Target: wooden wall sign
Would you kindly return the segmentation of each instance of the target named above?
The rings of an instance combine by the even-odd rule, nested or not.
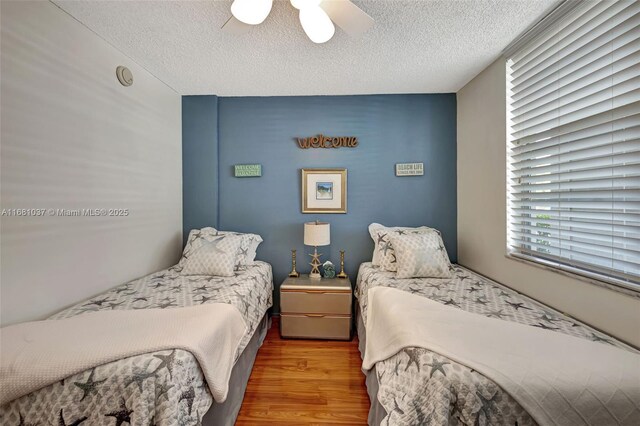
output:
[[[296,138],[298,145],[301,149],[316,148],[339,148],[343,147],[348,148],[353,148],[357,147],[359,143],[357,137],[342,137],[344,136],[337,137],[327,136],[320,134],[319,135],[305,138]]]
[[[420,176],[424,175],[424,167],[423,163],[396,163],[396,176]]]
[[[239,165],[234,165],[234,177],[261,177],[261,164],[243,164]]]

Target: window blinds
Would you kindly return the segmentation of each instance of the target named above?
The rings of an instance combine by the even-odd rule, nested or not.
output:
[[[582,2],[553,24],[522,45],[507,58],[508,145],[508,246],[512,254],[597,278],[640,291],[640,1],[603,1],[598,2]]]

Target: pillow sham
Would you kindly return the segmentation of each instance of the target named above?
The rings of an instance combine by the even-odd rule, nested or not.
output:
[[[243,237],[238,235],[218,235],[208,232],[195,233],[192,239],[190,234],[189,242],[184,252],[180,263],[183,275],[201,275],[230,276],[234,275],[238,253]]]
[[[377,223],[373,223],[369,225],[369,233],[374,242],[374,250],[372,258],[372,264],[379,267],[384,270],[394,272],[397,270],[396,261],[396,255],[392,244],[390,238],[395,235],[421,234],[430,232],[439,234],[439,231],[425,226],[413,228],[411,227],[387,227]]]
[[[255,264],[256,251],[258,246],[263,240],[260,235],[254,234],[246,234],[229,231],[219,231],[212,227],[207,227],[200,229],[195,229],[191,230],[185,246],[184,253],[186,253],[191,250],[190,248],[191,242],[203,236],[237,235],[242,237],[241,245],[238,249],[237,256],[234,265],[234,270],[239,271],[246,270],[247,266]],[[179,264],[182,266],[182,259]]]
[[[210,228],[219,235],[237,235],[242,236],[242,244],[238,251],[238,257],[236,263],[236,270],[246,270],[246,267],[254,264],[256,256],[256,252],[258,247],[263,240],[260,235],[248,233],[242,233],[230,231],[218,231],[213,228]]]
[[[395,235],[390,237],[390,241],[393,246],[397,260],[397,267],[396,278],[418,278],[422,277],[441,278],[450,278],[452,275],[451,270],[452,268],[445,247],[439,234],[435,232],[428,233],[401,235]]]

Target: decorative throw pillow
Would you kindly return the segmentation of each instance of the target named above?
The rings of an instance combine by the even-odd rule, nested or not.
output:
[[[451,278],[451,265],[445,247],[439,234],[434,232],[420,234],[398,235],[390,237],[397,259],[397,278],[416,278],[420,277],[447,278]]]
[[[207,228],[213,230],[218,235],[237,235],[242,236],[242,244],[238,251],[238,256],[235,266],[236,270],[246,270],[246,267],[254,264],[256,255],[257,248],[263,240],[260,235],[248,233],[241,233],[229,231],[218,231],[213,228]]]
[[[381,267],[381,269],[394,272],[397,269],[396,264],[396,256],[390,238],[394,236],[429,233],[437,233],[439,236],[439,231],[425,226],[415,228],[407,227],[386,227],[377,223],[372,223],[369,227],[369,233],[374,242],[374,251],[372,259],[372,265]]]
[[[237,235],[242,237],[242,241],[237,253],[236,259],[234,263],[234,270],[239,271],[246,270],[246,267],[254,264],[257,248],[263,240],[260,235],[254,234],[244,234],[236,232],[226,231],[219,231],[212,227],[206,227],[204,228],[191,230],[185,246],[184,253],[188,253],[191,249],[190,246],[192,242],[203,236]],[[181,260],[179,265],[183,266],[183,261]]]
[[[211,227],[207,227],[200,229],[192,229],[189,233],[185,246],[183,250],[183,255],[179,263],[180,266],[183,266],[187,259],[189,254],[193,251],[192,245],[201,238],[205,236],[215,236],[217,231]]]
[[[180,263],[182,267],[182,274],[187,275],[204,275],[227,276],[233,276],[236,264],[238,251],[241,245],[243,237],[238,235],[217,235],[207,232],[201,232],[195,234],[193,239],[190,238]]]

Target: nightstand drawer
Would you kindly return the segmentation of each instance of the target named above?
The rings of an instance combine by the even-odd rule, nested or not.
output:
[[[294,291],[281,291],[281,299],[280,304],[282,313],[321,314],[331,314],[350,315],[352,298],[351,292],[340,292],[320,290],[298,290]]]
[[[331,339],[350,340],[351,336],[351,316],[336,316],[312,314],[299,314],[294,315],[286,314],[281,314],[281,333],[282,337],[304,338]]]

